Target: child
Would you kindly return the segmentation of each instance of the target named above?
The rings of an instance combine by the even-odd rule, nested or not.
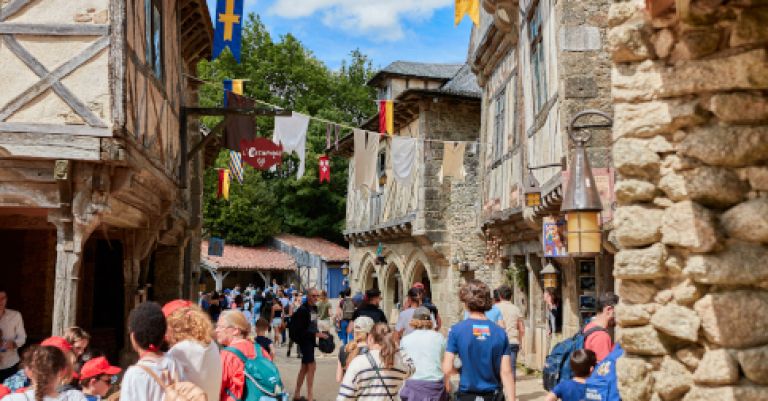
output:
[[[85,401],[83,394],[75,390],[62,391],[58,389],[61,384],[69,381],[72,376],[72,365],[66,354],[54,346],[43,345],[34,346],[27,351],[24,357],[24,367],[32,381],[32,387],[22,392],[8,395],[2,398],[6,401],[54,401]]]
[[[267,337],[267,333],[270,328],[269,322],[263,318],[259,318],[256,323],[256,330],[257,336],[255,342],[261,346],[270,356],[270,360],[274,360],[275,356],[275,352],[272,345],[273,342]]]
[[[580,401],[584,400],[586,391],[585,382],[596,364],[596,355],[592,350],[581,349],[573,352],[570,358],[570,364],[574,379],[562,381],[556,385],[552,392],[548,394],[545,401],[555,401],[559,399],[563,401]]]
[[[91,359],[84,363],[80,371],[80,385],[83,393],[88,401],[98,401],[105,397],[109,391],[112,381],[113,376],[119,374],[122,369],[110,365],[108,361],[105,357],[97,357]]]

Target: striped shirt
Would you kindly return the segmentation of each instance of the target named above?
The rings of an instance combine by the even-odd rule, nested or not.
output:
[[[390,368],[384,368],[381,362],[379,350],[370,350],[369,353],[379,367],[380,379],[366,355],[359,355],[352,360],[345,374],[340,387],[337,401],[347,401],[351,400],[362,401],[390,401],[399,399],[398,393],[405,379],[409,377],[414,371],[413,365],[405,361],[399,352],[395,354],[394,366]]]

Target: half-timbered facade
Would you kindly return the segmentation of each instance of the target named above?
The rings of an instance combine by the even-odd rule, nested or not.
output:
[[[211,53],[212,28],[205,0],[4,0],[0,2],[0,220],[0,250],[5,260],[0,266],[0,276],[9,296],[9,307],[21,310],[25,318],[32,340],[61,332],[68,326],[79,324],[94,333],[94,341],[114,352],[126,345],[119,340],[126,315],[135,302],[148,297],[161,301],[190,294],[193,266],[199,266],[201,160],[187,160],[187,148],[200,139],[194,124],[180,128],[181,107],[197,104],[196,92],[185,74],[195,74],[197,61]]]
[[[383,135],[380,140],[377,171],[380,189],[374,192],[354,187],[354,163],[350,163],[345,238],[350,242],[350,268],[349,281],[353,291],[364,291],[371,288],[379,288],[383,295],[382,309],[392,318],[408,289],[416,282],[424,283],[439,309],[446,327],[459,318],[460,310],[456,291],[462,276],[474,275],[473,270],[481,265],[482,241],[476,228],[477,176],[477,158],[480,146],[477,141],[480,122],[479,89],[467,65],[424,64],[397,61],[379,72],[368,84],[378,88],[380,99],[394,99],[394,134],[418,138],[415,164],[411,183],[405,186],[393,179],[390,143]],[[463,182],[447,176],[441,183],[439,176],[443,158],[443,141],[467,141],[463,162],[467,174]],[[339,153],[354,158],[352,135],[341,141]],[[361,128],[378,132],[378,115]]]
[[[551,345],[561,335],[572,335],[595,310],[588,298],[613,289],[612,256],[609,250],[594,258],[548,257],[544,246],[543,219],[563,220],[560,210],[572,147],[566,128],[575,113],[585,109],[597,109],[610,113],[610,68],[605,37],[609,1],[599,0],[488,0],[482,2],[481,23],[473,28],[470,40],[469,58],[482,90],[482,118],[481,142],[488,143],[479,156],[482,198],[479,225],[489,239],[489,262],[502,269],[515,290],[515,302],[525,314],[526,332],[521,361],[530,367],[540,369]],[[599,189],[607,195],[603,200],[605,229],[610,219],[613,173],[610,167],[610,131],[593,129],[588,152]],[[559,283],[555,291],[562,298],[563,323],[562,334],[549,335],[543,295],[545,289],[541,272],[549,262],[559,270]],[[531,182],[533,176],[541,191],[541,204],[528,207],[525,202],[525,189]]]

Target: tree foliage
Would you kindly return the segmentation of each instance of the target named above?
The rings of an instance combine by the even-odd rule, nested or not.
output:
[[[218,176],[214,168],[227,168],[228,153],[224,150],[220,153],[213,167],[208,169],[205,176],[204,229],[211,235],[221,236],[231,244],[258,245],[271,236],[283,232],[306,236],[318,236],[341,243],[345,219],[347,179],[347,159],[331,156],[331,184],[318,182],[318,156],[324,154],[326,145],[326,125],[312,121],[308,132],[306,156],[306,174],[300,179],[296,179],[295,168],[299,159],[294,155],[283,159],[283,165],[275,172],[260,172],[246,165],[244,185],[231,181],[229,201],[216,198]],[[213,62],[202,61],[198,66],[199,76],[206,81],[221,82],[225,79],[248,79],[245,86],[245,96],[317,117],[354,126],[358,125],[375,112],[375,92],[364,84],[373,76],[371,61],[358,50],[353,50],[337,72],[330,70],[293,36],[288,34],[274,41],[259,18],[251,14],[244,26],[240,65],[226,52]],[[202,85],[200,92],[200,103],[205,106],[218,106],[222,104],[223,90],[221,85]],[[272,137],[273,119],[262,117],[257,119],[257,136]],[[218,122],[214,117],[203,120],[210,126]]]

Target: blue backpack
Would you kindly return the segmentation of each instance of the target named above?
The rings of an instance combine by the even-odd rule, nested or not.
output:
[[[605,328],[596,326],[586,331],[580,330],[577,334],[572,337],[562,341],[555,346],[546,358],[543,373],[543,384],[545,389],[550,391],[560,382],[564,380],[569,380],[573,377],[570,365],[570,356],[576,350],[584,348],[584,343],[587,337],[593,333],[599,331],[608,332]]]
[[[585,400],[594,401],[621,401],[620,395],[617,388],[616,363],[618,358],[622,356],[624,352],[621,345],[617,344],[608,356],[596,366],[591,375],[586,381],[585,385],[586,389]]]
[[[238,399],[227,389],[227,394],[237,401],[263,401],[267,400],[288,401],[288,394],[283,392],[283,385],[281,380],[279,371],[273,362],[263,356],[260,344],[254,343],[256,357],[252,359],[247,358],[240,350],[232,347],[227,347],[222,350],[231,352],[241,360],[244,364],[245,386],[243,398]]]

